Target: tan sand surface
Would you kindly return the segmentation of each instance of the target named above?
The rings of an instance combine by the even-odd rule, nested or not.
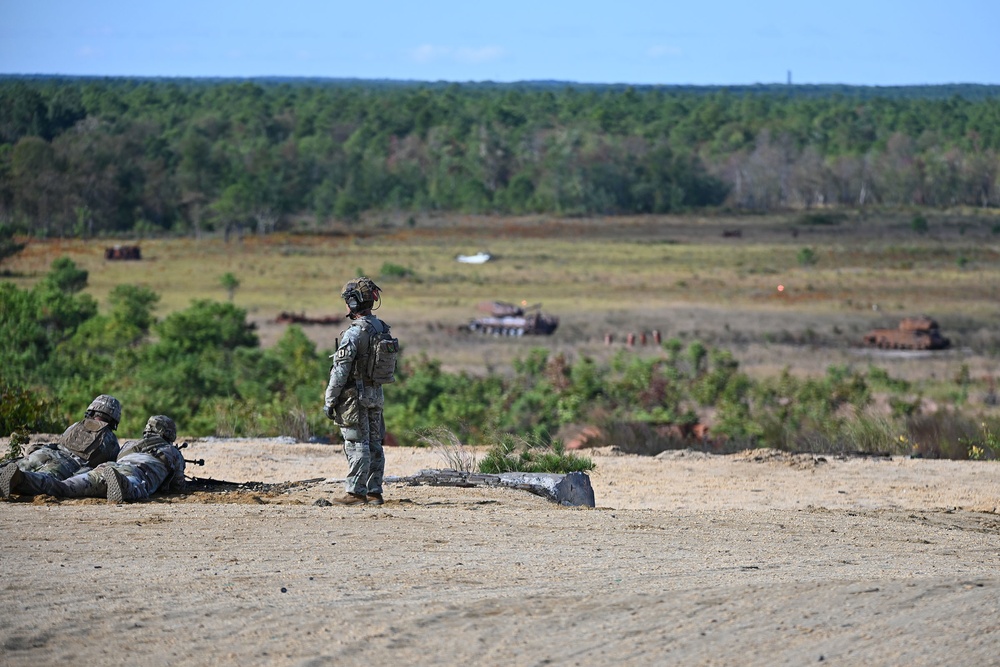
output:
[[[562,507],[522,491],[387,485],[385,506],[343,507],[313,504],[340,495],[345,466],[340,447],[273,440],[199,440],[183,452],[207,462],[191,474],[236,482],[319,481],[270,489],[188,494],[117,506],[97,499],[14,498],[0,504],[0,664],[5,665],[543,665],[1000,665],[1000,465],[996,463],[792,455],[766,450],[726,456],[674,451],[655,458],[592,451],[597,509]],[[387,449],[387,476],[402,476],[447,465],[443,455],[429,449]]]

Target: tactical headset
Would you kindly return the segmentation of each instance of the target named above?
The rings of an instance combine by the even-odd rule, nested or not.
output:
[[[380,302],[380,289],[374,282],[367,278],[359,278],[358,280],[349,282],[345,287],[346,289],[342,292],[341,296],[352,313],[357,312],[366,304],[372,304],[369,308],[374,306],[375,302]],[[366,300],[362,288],[362,281],[367,284],[371,292],[371,298]]]

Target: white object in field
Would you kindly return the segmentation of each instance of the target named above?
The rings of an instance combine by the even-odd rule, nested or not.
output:
[[[474,264],[482,264],[490,260],[493,257],[488,253],[480,252],[473,255],[457,255],[456,260],[461,263]]]

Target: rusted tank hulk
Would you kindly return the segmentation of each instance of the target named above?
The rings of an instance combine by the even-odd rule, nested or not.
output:
[[[141,260],[141,251],[139,246],[127,246],[117,245],[105,249],[105,260]]]
[[[900,323],[897,329],[875,329],[865,334],[863,338],[863,345],[885,349],[933,350],[948,348],[950,340],[941,335],[938,324],[935,320],[925,315],[915,317],[904,318]]]
[[[307,317],[304,312],[300,314],[286,311],[282,311],[275,319],[275,323],[315,325],[330,325],[338,323],[342,318],[338,316]]]
[[[495,301],[480,303],[479,309],[488,313],[488,316],[472,320],[466,327],[470,331],[486,334],[511,336],[534,335],[550,335],[558,328],[559,318],[545,314],[540,311],[541,303],[528,307],[523,307],[505,302]]]

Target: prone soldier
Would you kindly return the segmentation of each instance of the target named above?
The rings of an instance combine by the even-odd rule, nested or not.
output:
[[[84,419],[72,424],[61,436],[58,443],[36,444],[25,448],[25,455],[0,467],[0,496],[7,498],[13,493],[33,495],[46,492],[39,484],[44,484],[44,480],[61,481],[81,472],[85,472],[102,463],[115,460],[120,450],[119,442],[114,432],[119,425],[122,411],[121,403],[113,396],[102,394],[94,399],[85,412]],[[29,477],[23,473],[32,473]]]
[[[38,489],[37,493],[69,498],[89,496],[106,498],[113,503],[146,498],[158,491],[180,492],[184,490],[185,461],[176,444],[176,425],[172,419],[164,415],[155,415],[150,417],[145,427],[142,439],[126,442],[115,461],[103,463],[92,469],[84,470],[73,476],[63,480],[33,472],[21,472],[22,481],[19,488]]]

